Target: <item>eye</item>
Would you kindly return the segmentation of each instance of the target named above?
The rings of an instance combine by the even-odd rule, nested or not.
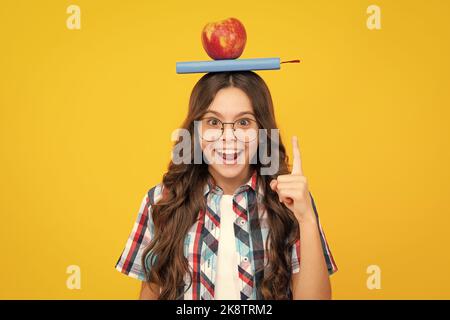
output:
[[[237,121],[237,125],[240,127],[246,127],[250,125],[251,123],[252,122],[248,119],[240,119]]]
[[[219,120],[215,118],[210,118],[208,119],[207,120],[207,124],[210,126],[216,127],[220,126],[220,122],[221,124],[220,120]]]

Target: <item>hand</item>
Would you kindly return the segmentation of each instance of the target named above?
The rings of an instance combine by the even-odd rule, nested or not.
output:
[[[315,221],[315,216],[309,192],[306,178],[303,174],[303,172],[300,153],[297,136],[292,136],[293,152],[293,166],[291,174],[281,175],[271,181],[270,184],[271,189],[278,194],[280,202],[284,203],[288,209],[292,210],[298,221]]]

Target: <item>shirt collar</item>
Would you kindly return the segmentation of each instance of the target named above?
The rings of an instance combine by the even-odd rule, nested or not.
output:
[[[242,192],[250,189],[256,192],[258,188],[258,192],[261,196],[262,195],[264,194],[263,189],[261,185],[258,186],[258,178],[257,169],[253,169],[252,175],[251,176],[249,180],[244,184],[239,187],[235,192],[235,194],[238,194]],[[205,196],[211,191],[218,194],[223,194],[223,189],[216,185],[214,180],[212,176],[208,174],[207,182],[204,187],[204,194]]]

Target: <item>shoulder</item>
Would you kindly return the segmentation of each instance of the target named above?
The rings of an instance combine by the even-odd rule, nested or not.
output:
[[[166,191],[166,189],[163,184],[162,182],[161,182],[156,185],[152,186],[147,192],[145,196],[147,205],[151,206],[155,204],[162,199],[163,196]]]
[[[147,191],[142,200],[137,221],[137,225],[147,225],[150,229],[151,232],[153,232],[153,210],[152,206],[156,204],[161,199],[165,189],[162,182],[157,184],[153,186]]]

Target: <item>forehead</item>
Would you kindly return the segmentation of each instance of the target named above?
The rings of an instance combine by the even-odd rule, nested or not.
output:
[[[245,92],[238,88],[234,87],[228,87],[218,91],[214,99],[211,104],[207,110],[210,111],[215,111],[220,113],[225,117],[233,117],[233,116],[243,112],[249,112],[253,113],[253,110],[251,101]]]

